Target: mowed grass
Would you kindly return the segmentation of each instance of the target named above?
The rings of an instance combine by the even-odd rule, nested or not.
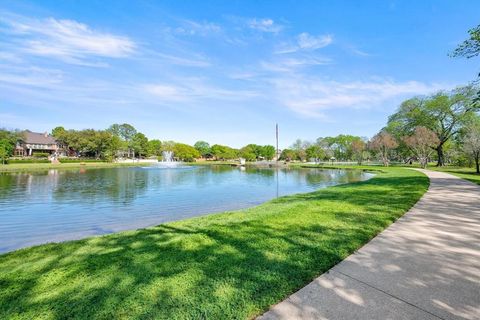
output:
[[[475,168],[461,167],[446,166],[444,167],[440,167],[428,168],[432,170],[440,171],[452,174],[466,180],[468,180],[472,182],[480,185],[480,175],[476,173]]]
[[[310,193],[283,197],[250,209],[211,215],[160,225],[156,227],[63,243],[44,245],[20,250],[0,256],[0,319],[240,319],[251,318],[260,314],[339,262],[368,241],[408,210],[428,188],[428,178],[415,170],[392,168],[379,173],[368,181],[337,186]]]

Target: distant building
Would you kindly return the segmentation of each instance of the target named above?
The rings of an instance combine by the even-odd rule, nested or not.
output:
[[[27,130],[23,132],[23,139],[17,143],[14,154],[16,156],[31,156],[35,153],[47,153],[54,157],[63,156],[66,154],[65,147],[60,143],[52,136],[47,133],[38,133]]]

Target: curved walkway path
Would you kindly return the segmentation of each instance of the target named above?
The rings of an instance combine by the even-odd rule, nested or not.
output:
[[[480,319],[480,186],[445,173],[422,170],[430,179],[430,188],[411,210],[354,254],[276,306],[259,318],[263,320],[272,319],[446,319]]]

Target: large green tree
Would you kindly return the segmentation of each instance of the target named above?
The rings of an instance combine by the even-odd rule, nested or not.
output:
[[[57,138],[58,137],[63,135],[66,131],[64,127],[62,126],[58,126],[54,128],[51,133],[53,137]]]
[[[2,165],[5,164],[6,159],[9,157],[9,141],[5,139],[0,139],[0,158]]]
[[[130,144],[130,146],[133,152],[134,152],[133,156],[135,157],[135,153],[136,154],[141,157],[146,155],[148,151],[148,139],[143,133],[137,132],[132,138]]]
[[[249,145],[242,147],[239,152],[240,157],[245,159],[247,161],[253,161],[257,160],[258,155],[257,157],[258,146],[253,144],[249,144]]]
[[[280,160],[289,161],[296,160],[297,158],[297,154],[295,150],[291,149],[283,149],[280,156]]]
[[[162,151],[162,143],[159,139],[148,140],[147,155],[150,156],[160,156]]]
[[[204,141],[197,141],[194,145],[195,149],[200,153],[203,158],[210,158],[211,156],[211,148],[208,142]]]
[[[339,160],[350,160],[354,158],[354,152],[352,148],[352,143],[356,141],[362,141],[362,138],[358,136],[341,134],[334,137],[329,137],[321,138],[317,139],[317,144],[321,145],[326,145],[330,152],[332,156]]]
[[[326,155],[326,154],[325,150],[319,145],[317,144],[313,144],[306,149],[306,154],[308,159],[314,159],[315,162],[325,159]]]
[[[137,134],[137,130],[132,125],[125,123],[123,124],[114,124],[110,126],[107,130],[108,131],[114,135],[120,137],[124,142],[129,154],[129,156],[132,151],[134,154],[134,148],[132,144],[133,137]]]
[[[182,161],[191,162],[198,158],[200,158],[200,153],[197,149],[192,146],[186,144],[180,143],[176,143],[173,150],[175,158]]]
[[[5,129],[0,129],[0,139],[2,146],[2,157],[0,157],[3,161],[7,159],[8,157],[12,156],[16,146],[17,142],[21,140],[22,138],[22,134],[18,131],[12,131]]]
[[[230,147],[222,145],[216,144],[211,147],[212,156],[213,155],[214,156],[216,160],[229,160],[237,158],[237,154],[236,150]]]
[[[471,86],[466,86],[455,89],[449,92],[443,91],[428,97],[416,97],[403,102],[396,113],[390,116],[388,122],[386,131],[391,132],[397,132],[404,136],[410,136],[416,127],[422,126],[427,128],[435,133],[439,139],[438,143],[434,148],[437,153],[437,166],[444,166],[444,146],[446,142],[459,132],[462,127],[480,108],[479,103],[474,101],[475,92],[475,88]]]
[[[261,156],[265,158],[267,160],[272,160],[275,156],[276,151],[274,146],[270,145],[265,145],[261,147]]]

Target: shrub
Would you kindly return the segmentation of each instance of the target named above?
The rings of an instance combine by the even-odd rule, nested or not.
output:
[[[37,158],[48,158],[50,154],[49,153],[39,152],[33,152],[32,155],[32,157]]]
[[[62,163],[74,163],[91,162],[107,162],[107,160],[96,159],[88,158],[61,158],[58,160]]]
[[[41,163],[49,163],[51,162],[47,159],[9,159],[5,162],[8,164],[20,164]]]

